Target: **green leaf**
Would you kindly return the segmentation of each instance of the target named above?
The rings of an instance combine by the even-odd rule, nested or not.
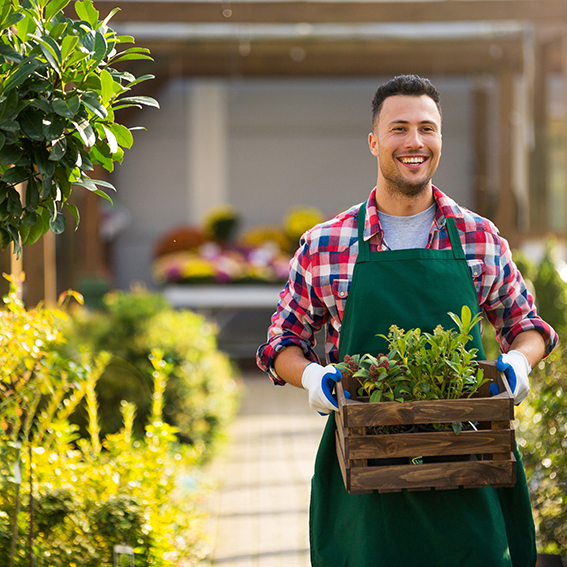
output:
[[[65,206],[71,213],[75,219],[76,223],[76,226],[75,231],[78,227],[80,222],[80,216],[78,208],[74,205],[67,202],[65,202]]]
[[[24,58],[20,53],[9,46],[4,44],[0,44],[0,55],[4,57],[6,60],[11,61],[17,64],[21,63]]]
[[[26,208],[36,210],[39,200],[39,187],[37,182],[33,176],[29,176],[26,188]]]
[[[106,27],[111,18],[122,9],[118,8],[114,8],[106,17],[101,23],[101,27]]]
[[[67,147],[66,137],[61,137],[54,143],[50,151],[49,160],[58,162],[62,159],[65,154]]]
[[[69,118],[74,117],[78,110],[80,106],[80,100],[78,96],[74,95],[68,100],[57,98],[52,101],[52,106],[54,111],[58,114],[64,117]]]
[[[7,120],[0,125],[0,129],[11,132],[16,132],[20,130],[20,125],[17,121],[11,120]]]
[[[58,211],[54,216],[50,217],[49,226],[53,233],[60,234],[65,230],[66,220],[63,214]]]
[[[92,128],[88,120],[83,119],[78,122],[72,121],[81,139],[86,146],[91,147],[96,141],[96,137]]]
[[[145,96],[136,96],[130,97],[120,98],[117,102],[121,104],[125,104],[124,103],[137,105],[138,104],[144,105],[157,108],[160,108],[159,104],[156,100],[151,97]]]
[[[75,48],[79,40],[78,36],[71,35],[67,35],[62,39],[61,54],[62,60],[64,63]]]
[[[0,26],[0,31],[2,31],[17,24],[17,23],[25,17],[25,15],[21,13],[18,12],[10,14],[4,21],[3,20]]]
[[[27,62],[16,69],[7,79],[4,83],[1,91],[5,93],[19,86],[40,67],[40,62],[33,60]]]
[[[44,180],[49,180],[53,177],[55,168],[55,164],[51,161],[49,161],[49,154],[46,148],[43,145],[39,147],[34,147],[33,154],[34,159],[37,167]]]
[[[45,9],[45,19],[48,21],[52,19],[56,15],[60,12],[69,4],[70,0],[51,0],[47,5]]]
[[[5,136],[1,131],[0,133],[0,151],[3,147],[5,142]]]
[[[155,76],[150,74],[145,74],[147,75],[140,76],[139,78],[135,79],[128,83],[128,87],[130,88],[145,81],[155,79]]]
[[[17,259],[20,259],[22,251],[20,238],[17,229],[10,224],[6,224],[5,228],[8,232],[10,236],[14,246],[14,252]],[[4,243],[4,239],[3,240]]]
[[[25,17],[20,20],[16,25],[17,36],[22,43],[26,43],[29,35],[33,34],[37,27],[36,23],[31,15],[25,14]]]
[[[119,35],[116,37],[117,43],[135,43],[135,39],[133,36],[127,35]]]
[[[112,59],[112,64],[123,61],[132,60],[148,60],[153,61],[154,59],[150,56],[146,54],[142,53],[127,53],[129,54],[120,55]]]
[[[95,66],[101,62],[105,56],[107,52],[107,44],[106,40],[101,32],[97,31],[95,35],[95,39],[93,53],[93,58],[95,62]]]
[[[98,149],[96,145],[90,149],[91,157],[95,163],[102,165],[107,171],[112,172],[114,169],[114,160],[110,157],[104,154]]]
[[[22,131],[26,136],[35,141],[43,141],[44,139],[42,119],[42,112],[31,111],[29,112],[25,112],[20,115],[20,126]]]
[[[132,134],[128,128],[120,124],[113,124],[110,128],[116,138],[117,142],[119,145],[128,149],[132,147],[133,143],[133,138]]]
[[[107,127],[103,125],[103,127],[110,150],[112,154],[116,153],[118,150],[118,144],[116,138],[112,132],[112,131],[107,128]]]
[[[28,178],[29,172],[27,168],[19,167],[15,166],[8,169],[2,176],[2,181],[11,185],[16,185],[23,182]]]
[[[4,166],[9,166],[17,164],[22,157],[24,156],[24,152],[19,147],[11,145],[5,145],[0,151],[0,164]]]
[[[99,12],[95,9],[91,0],[79,0],[74,3],[75,10],[80,19],[88,22],[91,26],[95,26],[98,21],[99,17]]]
[[[47,231],[49,227],[45,222],[41,214],[38,214],[35,224],[30,227],[22,227],[20,231],[22,242],[22,244],[28,246],[38,241],[40,237],[44,235]]]
[[[38,42],[41,50],[49,63],[54,70],[61,76],[61,66],[62,62],[61,53],[59,47],[55,41],[48,36],[43,37],[33,36]]]
[[[38,98],[39,99],[34,99],[30,101],[30,106],[34,108],[36,108],[40,110],[46,114],[52,113],[52,109],[49,103],[45,100]]]
[[[93,95],[89,94],[84,94],[82,97],[82,101],[85,106],[92,112],[99,117],[103,119],[107,118],[108,113],[105,107],[99,100],[95,95],[97,94],[93,92]]]
[[[43,134],[46,140],[53,141],[59,139],[63,134],[65,127],[65,121],[58,116],[52,114],[45,117],[42,122]]]
[[[106,106],[109,104],[114,94],[114,80],[111,74],[107,70],[103,70],[100,74],[102,103]]]
[[[114,190],[116,189],[110,184],[106,182],[99,180],[92,180],[86,176],[82,176],[84,177],[73,184],[76,185],[81,186],[102,197],[112,203],[112,200],[109,195],[98,189],[97,186],[98,185],[109,187]]]

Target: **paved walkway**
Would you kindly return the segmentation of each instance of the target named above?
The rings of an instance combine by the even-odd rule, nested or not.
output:
[[[317,446],[326,420],[308,407],[306,392],[290,386],[280,387],[273,386],[268,377],[257,370],[244,373],[244,392],[241,409],[229,432],[230,442],[221,455],[212,465],[211,474],[220,483],[210,502],[211,519],[210,528],[214,541],[214,549],[205,564],[226,567],[309,567],[308,518],[310,483]]]

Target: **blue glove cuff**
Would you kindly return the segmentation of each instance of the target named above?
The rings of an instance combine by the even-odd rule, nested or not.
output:
[[[508,380],[511,391],[514,392],[516,388],[517,379],[515,371],[511,364],[504,361],[502,354],[498,359],[496,367],[500,371],[504,372]]]

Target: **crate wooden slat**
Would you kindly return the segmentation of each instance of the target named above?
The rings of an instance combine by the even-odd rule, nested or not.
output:
[[[405,489],[416,490],[466,488],[486,486],[512,486],[515,481],[515,461],[513,453],[515,440],[512,422],[514,415],[513,395],[502,373],[498,372],[494,361],[480,363],[486,377],[498,384],[501,393],[490,397],[488,390],[490,383],[485,384],[478,396],[468,399],[446,400],[429,400],[403,403],[393,402],[370,403],[367,398],[357,399],[358,383],[355,378],[337,383],[339,410],[337,415],[336,450],[346,488],[352,495],[374,491],[389,492]],[[383,435],[370,433],[368,427],[383,425],[412,425],[456,422],[476,422],[478,430],[466,430],[457,435],[452,431],[419,431]],[[388,464],[376,467],[374,459],[393,459],[404,459],[405,464]],[[467,456],[469,460],[453,461],[452,455]],[[345,398],[342,382],[351,394],[350,400]],[[412,464],[411,459],[420,458],[423,464]],[[432,458],[437,462],[423,462]]]

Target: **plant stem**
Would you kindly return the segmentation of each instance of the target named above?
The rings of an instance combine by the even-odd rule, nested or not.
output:
[[[20,461],[20,453],[21,443],[17,440],[16,445],[17,450],[16,457],[16,461],[14,467],[14,472],[16,488],[16,493],[12,529],[12,535],[10,549],[9,567],[14,567],[14,563],[18,533],[18,518],[20,506],[20,486],[21,482]]]
[[[32,453],[32,448],[31,443],[28,444],[29,462],[29,513],[30,517],[29,538],[29,567],[33,567],[33,552],[34,530],[34,510],[33,487]]]

